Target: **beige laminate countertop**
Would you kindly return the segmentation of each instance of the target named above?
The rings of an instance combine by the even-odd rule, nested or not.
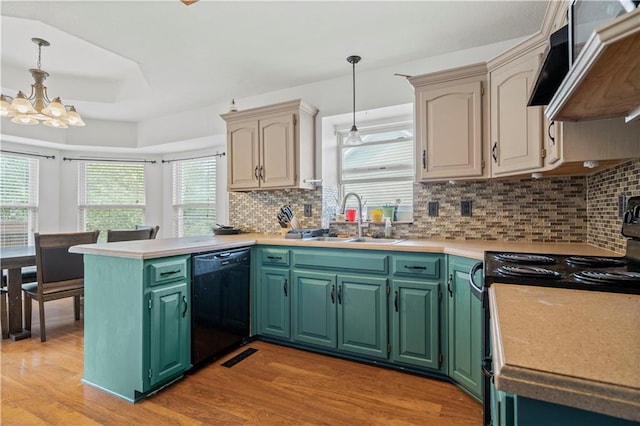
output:
[[[635,295],[555,288],[504,284],[492,284],[489,290],[495,385],[497,389],[511,393],[640,422],[640,295]]]
[[[617,254],[588,244],[572,243],[528,243],[512,242],[452,240],[432,240],[414,239],[404,240],[394,244],[376,243],[360,243],[309,241],[290,239],[267,234],[240,234],[236,235],[216,236],[210,235],[190,237],[89,244],[71,247],[70,251],[75,253],[148,259],[254,245],[273,245],[338,248],[450,254],[475,259],[482,260],[485,251],[494,251],[559,254],[612,256]]]

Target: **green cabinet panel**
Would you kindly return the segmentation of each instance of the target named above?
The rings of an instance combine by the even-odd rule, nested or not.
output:
[[[260,271],[260,291],[261,299],[260,322],[259,329],[262,334],[275,337],[290,339],[290,285],[289,270],[282,268],[271,268],[263,267]]]
[[[375,251],[371,251],[331,249],[314,249],[304,250],[301,249],[293,251],[293,266],[297,269],[301,268],[328,269],[332,271],[340,270],[347,271],[359,271],[369,274],[387,274],[388,270],[387,261],[389,256],[387,254]]]
[[[293,270],[292,303],[293,340],[299,342],[332,348],[337,347],[336,310],[337,294],[335,274]]]
[[[434,369],[439,369],[439,316],[439,284],[426,282],[394,279],[392,285],[393,312],[391,317],[392,323],[391,327],[393,339],[392,344],[392,360],[396,362]]]
[[[388,333],[387,324],[387,278],[338,275],[337,282],[338,326],[338,350],[345,351],[380,358],[387,358],[387,337]]]
[[[187,282],[182,281],[174,284],[155,288],[150,292],[151,302],[151,313],[150,348],[151,362],[150,385],[153,386],[181,373],[190,367],[190,345],[184,344],[189,341],[187,334],[191,316],[187,295]]]
[[[84,362],[83,381],[129,401],[135,401],[179,376],[190,367],[190,286],[186,277],[190,277],[190,255],[148,260],[92,255],[84,255],[85,274],[84,327]],[[162,271],[171,273],[162,275]]]
[[[280,248],[259,248],[259,259],[263,265],[284,266],[289,266],[289,250]]]
[[[475,396],[480,399],[482,378],[481,365],[482,359],[481,336],[482,330],[481,301],[472,294],[469,281],[469,271],[477,261],[449,255],[447,288],[448,292],[449,362],[449,376]],[[476,282],[482,282],[481,277],[476,277]]]

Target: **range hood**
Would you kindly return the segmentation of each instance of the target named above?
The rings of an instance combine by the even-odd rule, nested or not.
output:
[[[568,24],[551,34],[549,44],[545,50],[544,59],[539,68],[537,74],[536,81],[531,92],[527,106],[541,106],[548,105],[550,101],[553,97],[569,70]]]

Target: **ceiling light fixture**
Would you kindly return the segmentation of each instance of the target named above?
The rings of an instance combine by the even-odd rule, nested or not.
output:
[[[355,65],[361,60],[361,56],[348,56],[347,61],[352,64],[353,74],[353,124],[351,129],[347,138],[344,142],[345,145],[358,145],[363,143],[355,123]]]
[[[28,98],[21,90],[14,98],[0,94],[0,115],[11,117],[14,123],[29,125],[36,125],[41,121],[48,126],[58,128],[68,128],[68,126],[86,126],[73,105],[64,105],[59,97],[50,100],[47,93],[47,89],[43,82],[50,75],[41,68],[41,47],[51,45],[48,41],[38,38],[32,38],[33,42],[38,45],[38,55],[37,68],[29,70],[35,82],[31,87],[31,93]]]

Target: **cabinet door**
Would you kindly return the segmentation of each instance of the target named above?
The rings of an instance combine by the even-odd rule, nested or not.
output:
[[[392,287],[393,308],[392,321],[392,353],[393,361],[434,369],[439,369],[439,307],[438,298],[439,284],[426,282],[402,280],[394,280]]]
[[[265,335],[289,339],[290,337],[290,301],[289,296],[290,292],[289,273],[288,269],[276,268],[265,268],[261,270],[260,278],[261,309],[260,328],[260,332]]]
[[[258,132],[258,123],[255,121],[247,121],[243,122],[228,123],[227,134],[228,166],[228,189],[246,189],[257,188],[259,185],[259,155]]]
[[[416,119],[417,135],[421,151],[416,154],[418,179],[423,180],[461,177],[482,176],[482,92],[481,82],[477,81],[443,88],[430,89],[427,87],[416,90]]]
[[[339,275],[337,282],[338,328],[338,349],[345,351],[380,358],[388,358],[387,345],[387,279],[383,278],[360,276],[351,276]]]
[[[491,81],[491,149],[492,175],[498,175],[529,171],[542,166],[543,122],[543,112],[542,107],[527,107],[529,92],[534,82],[540,55],[534,53],[517,59],[492,71],[490,75]]]
[[[332,348],[336,348],[336,309],[337,297],[336,278],[335,274],[302,271],[296,270],[293,274],[294,284],[292,290],[292,306],[293,340],[314,345]]]
[[[260,186],[263,188],[280,187],[287,187],[294,186],[296,182],[296,171],[295,114],[287,114],[266,119],[262,119],[259,124],[260,144],[260,173],[261,179]]]
[[[150,370],[150,386],[155,385],[181,373],[190,367],[190,316],[188,286],[185,281],[155,288],[150,293]]]
[[[477,396],[481,396],[481,362],[482,358],[481,337],[482,330],[481,301],[472,294],[469,281],[469,272],[475,261],[453,257],[449,259],[449,275],[448,279],[449,295],[449,375],[461,385]],[[476,283],[482,280],[476,277]]]

